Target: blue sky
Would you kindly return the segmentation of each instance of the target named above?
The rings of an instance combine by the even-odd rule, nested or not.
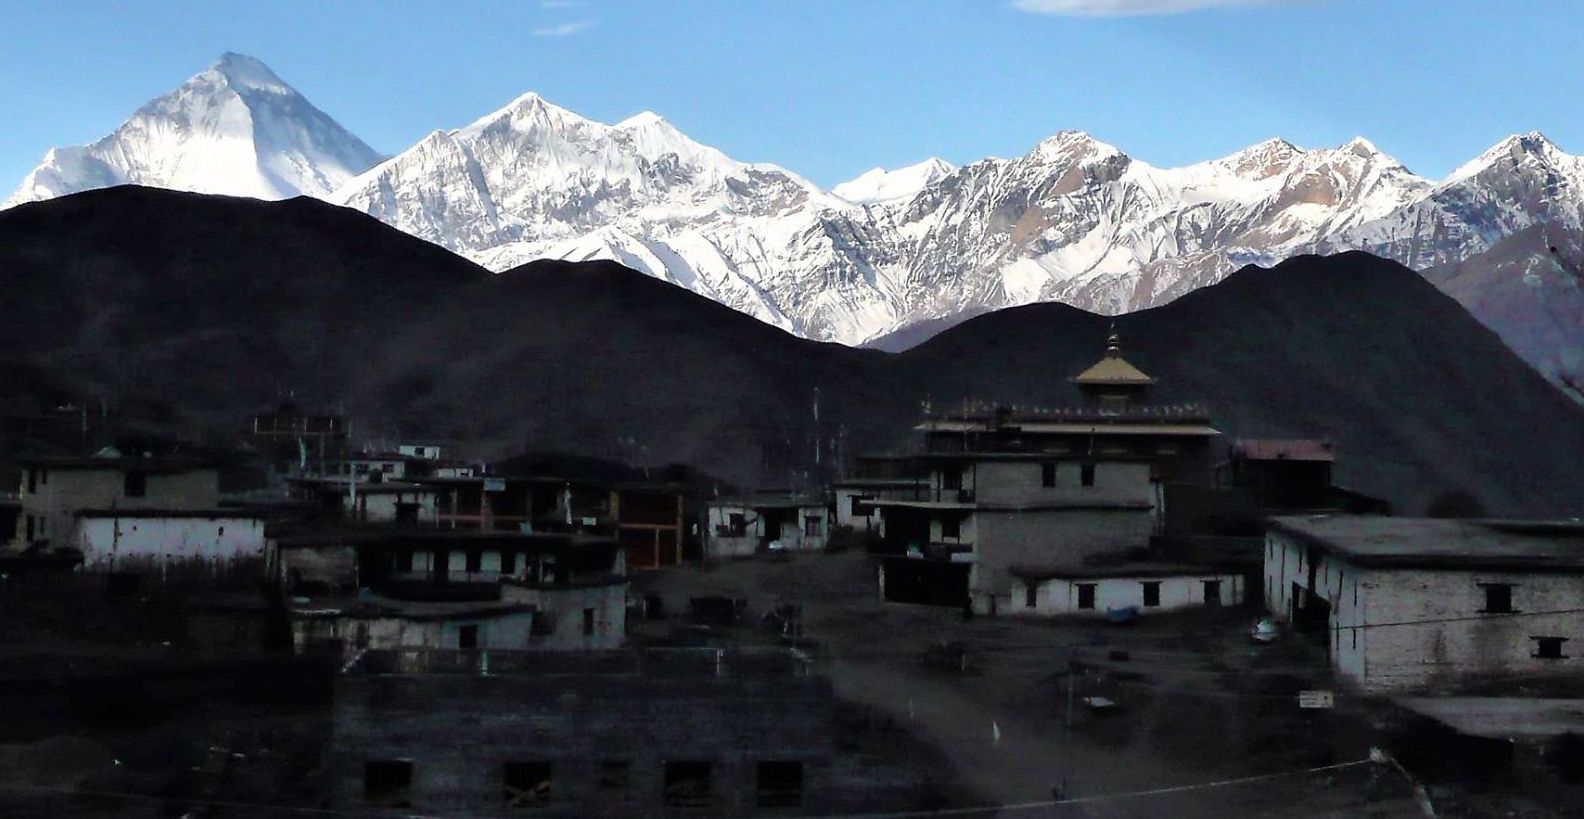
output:
[[[660,112],[690,136],[745,161],[774,161],[829,187],[876,165],[894,167],[937,155],[960,164],[989,155],[1016,156],[1059,129],[1083,129],[1154,165],[1177,165],[1222,155],[1275,135],[1305,146],[1335,145],[1362,134],[1421,174],[1438,178],[1511,132],[1541,130],[1570,152],[1584,152],[1584,4],[1575,0],[803,0],[563,0],[508,2],[87,3],[0,3],[0,196],[9,191],[51,146],[87,142],[110,131],[143,102],[174,87],[228,50],[257,56],[324,110],[383,153],[400,151],[432,129],[461,126],[529,89],[586,116],[611,122],[645,109]]]

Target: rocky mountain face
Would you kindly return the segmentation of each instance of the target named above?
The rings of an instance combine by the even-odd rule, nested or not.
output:
[[[52,149],[0,208],[91,189],[129,184],[269,199],[306,195],[324,197],[381,159],[378,154],[313,105],[257,59],[229,53],[177,89],[144,105],[114,132],[89,145]]]
[[[1178,168],[1157,168],[1079,131],[1058,132],[1021,157],[984,159],[958,168],[936,158],[894,171],[875,169],[827,191],[778,166],[739,162],[686,136],[660,116],[646,112],[615,124],[598,123],[528,93],[466,127],[435,132],[384,162],[254,59],[228,54],[207,71],[141,110],[116,132],[90,146],[52,150],[7,204],[126,182],[272,199],[305,193],[353,208],[500,272],[536,259],[613,260],[806,338],[892,348],[916,342],[975,314],[1030,302],[1059,301],[1109,315],[1162,305],[1251,263],[1268,265],[1299,253],[1362,249],[1422,270],[1469,262],[1537,224],[1572,231],[1584,226],[1584,160],[1568,155],[1537,133],[1511,136],[1438,183],[1418,176],[1362,138],[1334,148],[1304,149],[1273,139],[1225,157]],[[1462,275],[1452,293],[1504,334],[1544,316],[1489,313],[1487,293],[1512,286],[1508,279]],[[1560,352],[1511,334],[1508,341],[1543,369]],[[1502,311],[1539,309],[1519,300]]]

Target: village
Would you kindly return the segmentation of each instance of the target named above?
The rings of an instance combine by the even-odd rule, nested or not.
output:
[[[252,417],[235,452],[129,448],[83,436],[84,450],[18,457],[14,494],[0,495],[0,628],[5,629],[7,711],[19,715],[0,741],[0,811],[10,815],[283,815],[294,810],[394,816],[950,815],[1011,816],[1248,815],[1405,816],[1566,815],[1584,778],[1584,708],[1574,647],[1584,600],[1584,521],[1498,519],[1453,494],[1414,517],[1333,480],[1349,454],[1322,437],[1232,438],[1216,428],[1215,403],[1155,403],[1156,380],[1129,361],[1114,330],[1086,370],[1061,374],[1072,400],[1061,406],[923,405],[906,451],[860,454],[769,486],[733,486],[685,465],[646,467],[552,453],[486,464],[454,457],[443,441],[364,441],[342,415],[288,402]]]

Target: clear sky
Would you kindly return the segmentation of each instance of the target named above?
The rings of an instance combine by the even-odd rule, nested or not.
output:
[[[691,136],[742,160],[776,162],[828,187],[876,165],[895,167],[935,155],[960,164],[990,155],[1014,157],[1061,128],[1085,130],[1145,161],[1166,167],[1220,156],[1275,135],[1307,147],[1338,144],[1362,134],[1421,174],[1438,178],[1511,132],[1541,130],[1571,153],[1584,152],[1584,3],[1579,0],[681,0],[554,0],[511,2],[80,2],[0,3],[0,199],[52,146],[84,143],[109,132],[142,103],[182,83],[228,50],[257,56],[329,114],[381,152],[399,152],[433,129],[459,127],[530,89],[584,116],[611,122],[645,109],[658,111]]]

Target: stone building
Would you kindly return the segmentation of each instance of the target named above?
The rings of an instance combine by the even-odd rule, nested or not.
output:
[[[717,498],[706,503],[706,552],[711,558],[748,556],[765,549],[818,550],[825,547],[830,533],[830,513],[822,499],[815,497],[766,493],[740,498]]]
[[[1403,692],[1447,689],[1476,683],[1577,674],[1578,652],[1574,640],[1584,635],[1584,526],[1574,522],[1518,522],[1319,515],[1272,518],[1267,535],[1263,592],[1267,609],[1280,619],[1325,641],[1333,665],[1340,678],[1365,691]]]
[[[75,546],[78,541],[78,513],[86,510],[155,511],[189,512],[219,508],[219,470],[211,464],[174,458],[127,457],[109,448],[92,457],[55,457],[20,459],[19,516],[8,543],[10,550],[18,550],[46,541],[52,546]]]

